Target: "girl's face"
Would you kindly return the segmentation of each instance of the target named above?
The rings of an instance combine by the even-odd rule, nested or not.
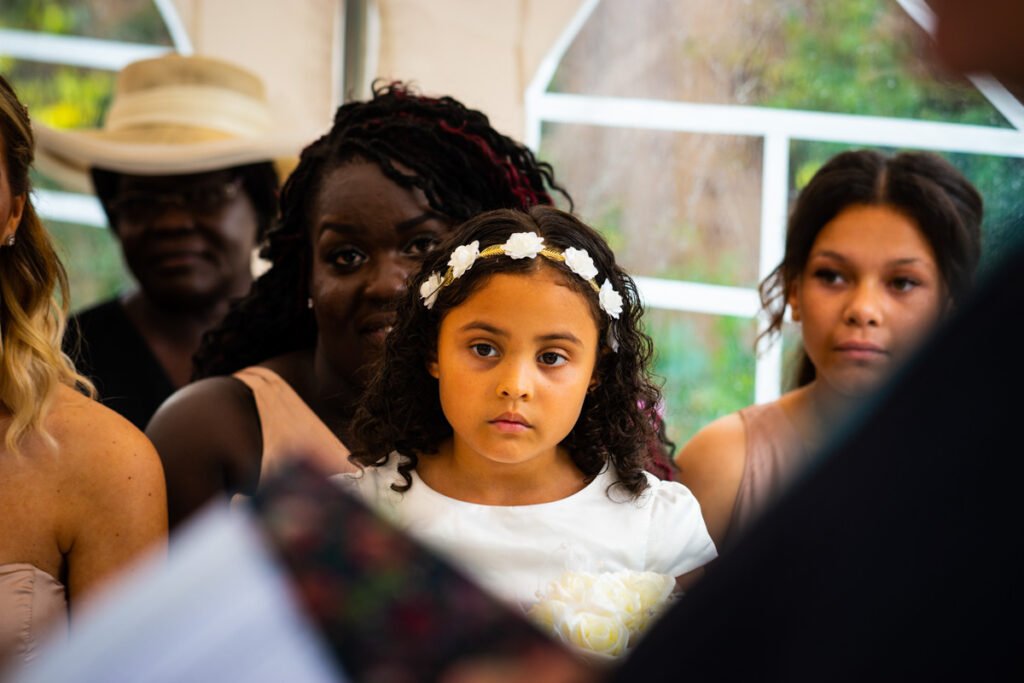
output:
[[[804,270],[794,283],[789,300],[794,320],[801,322],[804,347],[817,372],[817,378],[842,395],[855,396],[870,390],[913,350],[945,308],[947,296],[934,253],[913,219],[888,206],[853,205],[843,210],[819,232]]]
[[[311,240],[313,253],[309,291],[318,328],[317,349],[325,355],[330,366],[348,381],[358,383],[361,371],[380,351],[384,339],[394,322],[393,299],[406,288],[407,279],[423,258],[450,230],[449,222],[432,210],[422,192],[403,188],[387,178],[375,162],[357,161],[337,167],[324,178],[312,212]]]
[[[496,274],[442,320],[439,331],[437,359],[428,366],[429,373],[439,380],[441,407],[454,432],[453,449],[456,458],[482,458],[495,463],[544,465],[555,458],[558,445],[569,433],[579,418],[587,391],[593,383],[598,350],[598,329],[589,305],[582,294],[568,286],[560,272],[544,267],[530,274]]]

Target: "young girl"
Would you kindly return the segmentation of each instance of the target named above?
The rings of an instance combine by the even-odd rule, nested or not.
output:
[[[633,282],[617,265],[608,246],[598,234],[564,211],[538,206],[527,213],[503,210],[484,213],[469,221],[428,258],[402,302],[375,379],[369,385],[353,427],[358,446],[351,457],[367,470],[350,478],[361,494],[411,533],[450,556],[493,591],[526,608],[537,601],[538,592],[568,569],[601,572],[636,570],[689,578],[716,554],[695,499],[682,484],[658,480],[643,470],[655,426],[644,406],[656,406],[661,394],[648,377],[652,343],[640,330],[641,309]]]
[[[924,335],[969,290],[979,258],[982,199],[972,185],[951,165],[932,153],[905,153],[889,158],[873,151],[855,151],[837,155],[822,168],[800,194],[790,218],[783,261],[761,286],[762,302],[771,322],[768,333],[779,333],[787,305],[794,321],[800,323],[804,354],[796,388],[771,403],[749,407],[711,423],[695,435],[677,456],[681,479],[698,498],[713,539],[720,548],[750,522],[789,481],[847,411],[891,373],[893,367],[910,354]]]

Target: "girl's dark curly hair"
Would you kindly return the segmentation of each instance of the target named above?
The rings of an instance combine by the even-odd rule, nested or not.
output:
[[[571,197],[555,182],[551,166],[537,160],[528,148],[497,132],[483,113],[470,109],[451,97],[430,98],[417,95],[400,82],[375,88],[371,100],[351,102],[338,109],[331,130],[303,150],[299,163],[282,188],[280,223],[272,230],[261,255],[273,265],[254,285],[249,295],[235,303],[222,323],[207,334],[194,360],[196,378],[229,373],[284,353],[314,346],[317,326],[307,304],[312,255],[310,215],[324,177],[340,166],[358,159],[375,162],[386,176],[402,187],[422,189],[431,207],[457,224],[482,211],[501,208],[528,209],[537,204],[552,204],[551,190],[558,191],[572,206]]]
[[[904,152],[891,157],[870,149],[842,152],[831,158],[814,176],[798,197],[790,215],[783,260],[760,285],[762,308],[768,315],[769,325],[761,337],[777,335],[781,329],[788,300],[795,282],[804,271],[813,245],[820,231],[841,212],[852,205],[882,205],[891,207],[913,219],[933,251],[948,295],[954,303],[960,302],[973,284],[981,253],[981,224],[983,216],[983,200],[978,191],[954,166],[938,155],[926,152]],[[802,349],[795,386],[804,386],[815,379],[815,368]]]
[[[442,411],[437,380],[427,372],[427,363],[435,357],[441,320],[487,282],[494,273],[529,274],[545,267],[564,273],[565,283],[585,297],[597,322],[602,344],[594,371],[599,383],[587,394],[579,420],[563,442],[578,468],[591,479],[609,463],[615,467],[621,485],[635,496],[648,487],[644,472],[650,456],[648,444],[659,440],[659,423],[645,406],[658,406],[662,394],[649,375],[654,343],[641,329],[642,309],[633,280],[616,265],[614,255],[601,235],[569,214],[550,207],[535,207],[527,213],[507,210],[490,211],[471,219],[429,256],[400,301],[397,322],[388,337],[373,378],[363,395],[352,425],[355,446],[351,459],[362,466],[384,465],[393,451],[404,457],[398,468],[407,484],[394,488],[405,491],[411,484],[411,473],[422,455],[436,453],[442,441],[454,433]],[[569,247],[587,250],[598,270],[597,283],[608,280],[624,299],[621,315],[614,320],[602,311],[591,285],[564,265],[542,257],[518,259],[497,256],[478,259],[470,270],[440,290],[432,308],[428,309],[417,292],[432,273],[444,273],[453,249],[478,239],[481,250],[504,242],[516,232],[534,232],[542,236],[546,245],[562,252]],[[606,345],[614,338],[617,351]]]

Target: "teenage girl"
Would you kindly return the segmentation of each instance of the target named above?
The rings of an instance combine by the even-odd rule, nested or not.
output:
[[[980,253],[981,196],[959,172],[940,157],[929,153],[903,153],[889,158],[872,150],[841,153],[824,165],[798,197],[788,225],[784,260],[761,285],[762,306],[771,319],[768,334],[779,333],[787,306],[802,332],[803,354],[796,388],[768,404],[751,406],[713,422],[696,434],[677,456],[681,479],[698,498],[709,530],[719,549],[736,536],[779,492],[829,435],[829,429],[915,349],[924,335],[961,300],[972,284]]]
[[[641,309],[633,281],[619,268],[602,236],[570,215],[550,207],[535,207],[528,213],[499,209],[471,219],[428,258],[403,299],[377,373],[365,392],[352,429],[358,446],[351,457],[366,470],[350,477],[363,496],[414,535],[453,558],[498,595],[526,607],[537,600],[537,592],[568,569],[598,572],[645,570],[682,578],[684,586],[716,553],[693,494],[676,482],[660,481],[644,470],[656,426],[644,406],[656,406],[661,394],[647,375],[653,344],[640,330]]]

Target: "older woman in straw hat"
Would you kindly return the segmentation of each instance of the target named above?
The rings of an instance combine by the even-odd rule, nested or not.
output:
[[[204,332],[222,319],[230,299],[246,294],[251,284],[252,252],[275,215],[278,180],[272,160],[294,156],[301,144],[272,134],[272,121],[260,79],[237,66],[209,58],[169,55],[128,64],[119,74],[113,100],[102,129],[81,131],[38,130],[39,167],[70,187],[96,190],[122,248],[124,259],[139,288],[76,315],[66,345],[82,371],[93,380],[102,400],[141,428],[159,405],[174,389],[186,384],[191,374],[191,359]]]
[[[83,594],[122,568],[147,547],[163,545],[167,526],[164,479],[158,456],[145,436],[124,419],[76,390],[90,387],[60,350],[66,311],[54,295],[58,287],[66,303],[66,276],[47,234],[34,211],[29,194],[29,170],[32,160],[32,134],[27,113],[6,81],[0,78],[0,668],[7,662],[32,659],[41,636],[67,629],[69,604],[72,612]]]

